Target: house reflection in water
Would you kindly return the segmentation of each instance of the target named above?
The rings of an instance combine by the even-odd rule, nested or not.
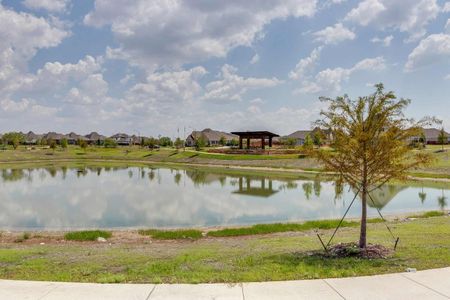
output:
[[[239,189],[232,192],[235,194],[247,195],[251,196],[264,197],[269,197],[273,195],[278,192],[278,190],[274,190],[271,179],[262,178],[256,179],[252,179],[249,177],[239,177],[238,182]],[[245,184],[243,183],[245,178]],[[251,185],[255,182],[256,184]]]

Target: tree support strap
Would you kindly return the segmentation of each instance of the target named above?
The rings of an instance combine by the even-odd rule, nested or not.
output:
[[[378,213],[380,217],[383,221],[387,229],[391,235],[393,239],[395,242],[394,246],[394,250],[396,250],[397,245],[399,241],[399,237],[395,237],[392,231],[388,225],[386,220],[381,213],[380,209],[379,208],[375,206],[375,203],[369,192],[368,195],[374,206],[375,207],[376,207]]]
[[[358,195],[361,189],[361,186],[356,193],[353,199],[345,212],[338,225],[336,228],[327,244],[325,246],[321,238],[318,233],[317,235],[322,245],[326,252],[328,252],[328,247],[333,239],[338,230],[342,224],[342,223],[350,209]]]

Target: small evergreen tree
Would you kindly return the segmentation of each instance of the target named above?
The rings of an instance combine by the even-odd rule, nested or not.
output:
[[[448,139],[447,135],[444,130],[444,128],[441,128],[441,129],[438,136],[438,145],[439,143],[442,147],[442,152],[444,149],[444,144],[448,143],[447,142],[447,138]]]

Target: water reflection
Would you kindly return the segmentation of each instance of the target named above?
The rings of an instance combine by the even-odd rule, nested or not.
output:
[[[267,179],[263,178],[257,179],[252,180],[251,177],[244,177],[240,176],[238,180],[239,189],[232,192],[236,194],[255,196],[260,197],[269,197],[273,195],[279,191],[273,189],[273,184],[271,179]],[[243,184],[245,179],[245,185]]]
[[[340,217],[353,197],[355,191],[342,184],[331,179],[314,176],[285,179],[281,178],[212,172],[195,169],[180,170],[143,167],[138,168],[118,167],[77,166],[72,168],[68,167],[53,167],[33,169],[1,169],[0,192],[0,229],[9,228],[46,228],[51,229],[76,228],[127,227],[163,227],[208,226],[281,222]],[[387,185],[371,193],[374,203],[369,200],[369,206],[381,209],[384,214],[393,213],[417,212],[421,210],[444,209],[448,207],[447,189],[401,185]],[[356,217],[360,211],[360,204],[357,200],[348,214]],[[425,201],[425,199],[437,199],[437,201]],[[369,209],[369,215],[377,212]]]

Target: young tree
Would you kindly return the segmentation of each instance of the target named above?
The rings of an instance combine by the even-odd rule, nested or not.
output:
[[[87,146],[88,146],[86,141],[82,139],[79,139],[77,142],[77,143],[80,147],[81,148],[85,151],[86,151]]]
[[[171,141],[170,137],[160,137],[159,141],[159,145],[162,147],[171,147],[173,144],[172,139]]]
[[[60,145],[62,149],[65,149],[63,150],[67,149],[68,145],[68,142],[66,138],[62,138],[64,139],[61,139]]]
[[[314,145],[315,145],[319,148],[320,148],[323,142],[322,141],[322,135],[321,131],[317,130],[319,131],[316,131],[313,135],[313,141]]]
[[[313,141],[308,133],[305,137],[305,139],[303,145],[303,149],[308,150],[312,150],[313,146]]]
[[[179,137],[175,140],[174,145],[177,148],[175,149],[179,149],[183,147],[184,143],[183,139],[182,141]]]
[[[297,140],[294,138],[286,138],[282,140],[283,145],[287,147],[288,148],[294,148],[297,143]]]
[[[14,149],[17,149],[19,145],[25,141],[25,138],[23,134],[19,132],[7,132],[9,133],[5,133],[2,137],[3,142],[6,144],[12,145]]]
[[[446,144],[448,139],[447,135],[444,130],[444,128],[441,128],[441,129],[438,136],[438,144],[441,144],[442,148],[442,151],[444,151],[444,144]]]
[[[115,148],[117,147],[117,143],[114,139],[110,138],[106,138],[104,142],[103,141],[103,146],[106,148]]]
[[[146,144],[145,145],[151,149],[153,150],[158,144],[158,140],[152,137],[151,137],[146,140]]]
[[[221,146],[225,146],[227,141],[225,140],[227,139],[223,136],[221,136],[219,142],[219,143]]]
[[[195,149],[198,151],[205,147],[207,144],[207,142],[204,136],[202,135],[201,135],[195,139]]]
[[[50,140],[49,142],[49,146],[54,152],[57,146],[57,144],[55,140]]]
[[[316,151],[311,153],[324,165],[327,170],[337,173],[341,182],[345,182],[358,191],[362,201],[361,222],[359,244],[359,248],[366,248],[367,201],[370,193],[392,179],[406,179],[406,171],[412,168],[429,163],[431,157],[421,152],[412,154],[408,145],[411,138],[420,135],[420,128],[434,119],[425,119],[419,122],[404,118],[403,112],[411,100],[403,99],[398,100],[393,92],[385,92],[382,84],[377,84],[375,92],[368,96],[360,97],[356,100],[352,100],[346,95],[333,99],[321,97],[321,100],[329,103],[328,110],[320,112],[324,119],[316,121],[318,126],[331,132],[333,137],[331,144],[335,151]]]

